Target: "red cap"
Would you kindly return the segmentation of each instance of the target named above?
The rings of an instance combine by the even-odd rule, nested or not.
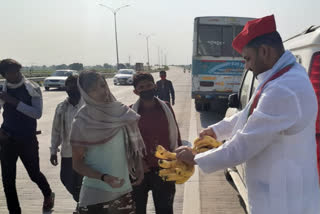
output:
[[[232,43],[233,48],[238,52],[241,54],[243,49],[249,42],[255,38],[265,34],[271,33],[276,31],[276,25],[274,17],[274,15],[270,15],[259,19],[252,20],[247,22],[243,29],[234,39]]]

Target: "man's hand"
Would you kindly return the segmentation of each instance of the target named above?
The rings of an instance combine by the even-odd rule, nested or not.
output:
[[[53,166],[57,166],[58,164],[57,155],[52,155],[51,154],[50,161]]]
[[[173,99],[172,101],[172,106],[176,105],[175,104],[175,101]]]
[[[8,103],[16,107],[17,107],[17,106],[19,102],[19,100],[11,96],[5,92],[0,92],[0,99],[1,99],[7,103]]]
[[[190,165],[196,165],[196,162],[194,160],[195,154],[190,147],[184,146],[180,146],[182,147],[178,147],[175,151],[177,155],[176,154],[177,160],[182,161]]]
[[[120,178],[109,175],[105,175],[104,178],[104,182],[108,184],[113,188],[118,188],[122,187],[125,181],[125,180]]]
[[[207,128],[203,130],[199,133],[199,136],[201,139],[205,136],[210,136],[214,138],[215,139],[217,138],[215,133],[212,128]]]

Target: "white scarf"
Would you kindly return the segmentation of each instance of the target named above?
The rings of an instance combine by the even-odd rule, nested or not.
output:
[[[11,89],[15,89],[23,85],[24,84],[26,88],[26,89],[31,97],[42,97],[40,86],[36,83],[27,79],[22,75],[22,78],[20,82],[16,84],[13,84],[6,81],[8,80],[5,80],[2,90],[3,92],[7,92],[7,88]],[[5,102],[6,101],[4,101],[0,99],[0,105],[3,106]]]
[[[171,151],[174,151],[178,146],[178,129],[176,121],[170,109],[165,102],[156,97],[153,98],[157,100],[160,104],[161,107],[164,111],[168,121],[169,137],[170,143],[170,147]],[[136,103],[132,106],[132,109],[137,113],[140,105],[140,99],[138,99]]]

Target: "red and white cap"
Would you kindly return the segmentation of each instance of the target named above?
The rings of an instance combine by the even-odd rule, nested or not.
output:
[[[234,39],[232,43],[232,47],[239,53],[241,54],[243,49],[249,42],[255,38],[265,34],[271,33],[276,31],[276,25],[274,17],[274,15],[270,15],[259,19],[252,20],[247,22],[243,29]]]

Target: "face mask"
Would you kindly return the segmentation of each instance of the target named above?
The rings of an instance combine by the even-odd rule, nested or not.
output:
[[[151,89],[146,91],[141,91],[140,94],[140,98],[143,100],[147,101],[151,101],[155,95],[155,89]]]
[[[79,91],[77,90],[69,90],[71,91],[67,91],[68,96],[72,99],[78,100],[79,98],[80,100],[81,95]]]

